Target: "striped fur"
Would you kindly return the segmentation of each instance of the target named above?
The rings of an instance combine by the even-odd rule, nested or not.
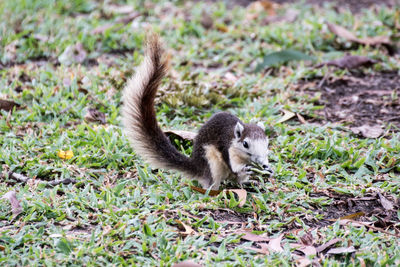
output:
[[[168,61],[164,55],[162,46],[158,36],[152,33],[147,39],[146,53],[143,61],[132,78],[128,81],[123,93],[122,120],[126,134],[135,152],[143,158],[154,167],[162,168],[173,169],[183,172],[189,175],[194,175],[193,171],[194,169],[190,159],[178,151],[170,142],[158,125],[154,108],[154,101],[156,93],[162,79],[166,74],[168,67]]]

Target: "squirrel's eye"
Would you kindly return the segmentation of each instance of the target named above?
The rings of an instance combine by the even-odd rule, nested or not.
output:
[[[249,148],[249,146],[247,142],[245,141],[243,141],[243,144],[244,148]]]

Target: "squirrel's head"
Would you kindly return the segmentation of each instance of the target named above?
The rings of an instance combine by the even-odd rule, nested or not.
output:
[[[243,124],[238,121],[234,128],[234,139],[232,143],[241,158],[251,163],[256,163],[263,167],[263,169],[272,173],[271,167],[269,167],[268,155],[268,148],[269,142],[268,138],[265,134],[265,130],[263,124]]]

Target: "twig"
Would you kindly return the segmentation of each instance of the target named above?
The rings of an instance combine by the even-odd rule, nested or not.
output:
[[[72,184],[76,184],[78,181],[75,179],[69,178],[65,178],[67,179],[56,180],[50,181],[48,182],[40,180],[39,181],[49,187],[53,187],[60,184],[65,184],[63,185]],[[10,178],[17,181],[25,184],[26,183],[30,180],[33,179],[22,174],[11,172],[10,172],[8,176]]]
[[[65,185],[69,184],[73,183],[71,184],[76,184],[78,181],[75,179],[69,178],[65,178],[67,179],[57,180],[51,181],[47,183],[50,186],[55,186],[61,184],[61,183]]]

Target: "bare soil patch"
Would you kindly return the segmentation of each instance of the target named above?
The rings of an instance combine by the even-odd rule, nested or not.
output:
[[[355,126],[370,126],[379,125],[385,127],[389,124],[395,126],[393,130],[398,131],[400,127],[400,76],[394,72],[387,72],[385,73],[378,73],[365,75],[359,74],[352,76],[345,76],[341,78],[325,79],[316,80],[311,82],[317,89],[317,91],[308,91],[313,88],[306,89],[307,93],[314,95],[320,91],[321,96],[318,104],[322,104],[326,107],[322,110],[316,113],[325,118],[326,121],[334,122],[338,122]],[[310,86],[310,82],[303,82],[301,86],[305,87]]]
[[[305,0],[306,3],[315,5],[322,6],[326,4],[331,4],[335,7],[340,9],[341,8],[348,8],[353,12],[359,12],[363,9],[366,9],[372,7],[370,6],[374,6],[385,5],[391,7],[395,5],[395,0]],[[282,3],[290,3],[301,2],[298,0],[272,0],[273,2]]]
[[[314,5],[322,6],[326,4],[330,4],[337,8],[349,8],[351,11],[356,13],[361,11],[363,9],[367,9],[373,6],[377,6],[384,5],[390,7],[395,6],[395,0],[305,0],[306,3]],[[212,2],[225,2],[228,7],[241,6],[246,7],[256,0],[224,0],[226,1],[218,0],[206,0]],[[280,4],[302,2],[299,0],[270,0]],[[196,1],[200,0],[193,0]]]
[[[326,193],[312,193],[311,197],[320,197],[324,196],[332,199],[332,203],[328,206],[321,208],[317,208],[313,211],[324,216],[323,220],[311,221],[307,223],[310,226],[318,226],[331,224],[335,220],[342,218],[363,221],[371,221],[372,216],[376,219],[375,226],[380,227],[387,227],[400,221],[397,216],[398,200],[391,196],[386,197],[377,193],[370,193],[360,197],[354,197],[349,195]],[[386,202],[390,203],[393,207],[393,209],[388,209]]]

